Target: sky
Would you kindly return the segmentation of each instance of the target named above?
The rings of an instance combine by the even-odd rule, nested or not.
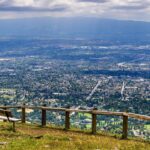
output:
[[[150,21],[150,0],[0,0],[0,19],[18,18],[39,17],[43,17],[47,16],[54,17],[90,17],[107,18],[123,20],[131,20],[146,21]]]

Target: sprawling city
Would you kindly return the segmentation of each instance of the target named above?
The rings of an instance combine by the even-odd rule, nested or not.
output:
[[[113,41],[83,39],[54,39],[47,37],[43,38],[37,37],[35,38],[1,37],[0,42],[0,104],[3,105],[21,105],[24,103],[30,106],[34,105],[37,106],[45,104],[51,107],[70,107],[76,109],[91,109],[96,108],[100,110],[129,112],[146,115],[150,115],[149,107],[150,103],[150,44],[140,43],[136,44],[131,42],[126,44],[122,44],[121,41]],[[111,117],[100,116],[98,127],[103,130],[120,133],[122,120],[118,117],[111,118]],[[150,132],[150,126],[149,122],[131,120],[130,129],[130,134],[136,136],[141,136],[145,138],[149,138]],[[72,125],[76,127],[87,129],[91,127],[91,115],[87,115],[73,113],[72,116]],[[53,113],[48,115],[49,122],[59,124],[61,125],[64,120],[63,115],[57,113]],[[37,111],[29,111],[28,120],[32,122],[33,120],[40,121],[40,116]]]

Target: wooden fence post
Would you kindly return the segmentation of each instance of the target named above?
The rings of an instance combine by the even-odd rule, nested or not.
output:
[[[128,133],[128,116],[124,115],[123,115],[123,133],[122,137],[123,139],[127,139]]]
[[[97,115],[92,112],[92,134],[96,134],[96,128],[97,120],[96,122],[97,116]],[[93,111],[98,109],[96,108],[94,108]]]
[[[7,110],[6,105],[5,103],[4,107],[5,106],[4,110]],[[5,119],[3,122],[7,122]]]
[[[65,130],[69,130],[70,128],[70,113],[71,112],[67,111],[65,113]]]
[[[25,103],[24,103],[22,107],[22,112],[21,119],[22,123],[26,123],[26,116]]]
[[[44,109],[42,109],[42,126],[46,126],[46,110]],[[44,104],[43,107],[46,107],[46,104]]]

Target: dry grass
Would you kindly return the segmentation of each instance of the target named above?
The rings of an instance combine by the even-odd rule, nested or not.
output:
[[[96,135],[96,136],[92,135],[88,132],[72,131],[72,130],[67,132],[62,129],[58,128],[53,129],[55,128],[50,127],[42,128],[36,125],[25,125],[17,124],[17,132],[13,133],[10,128],[10,124],[4,123],[0,123],[0,142],[2,144],[1,142],[7,142],[2,145],[0,145],[0,149],[11,150],[45,150],[43,149],[50,150],[150,150],[150,144],[147,140],[147,142],[140,140],[132,140],[134,139],[126,140],[122,140],[116,137],[108,136],[109,135],[100,134]]]

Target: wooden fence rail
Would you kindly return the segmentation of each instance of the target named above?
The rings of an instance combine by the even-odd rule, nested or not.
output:
[[[65,108],[56,108],[46,107],[46,105],[40,106],[27,106],[24,104],[21,106],[0,106],[1,109],[10,109],[12,108],[21,109],[21,117],[22,123],[25,123],[26,121],[26,109],[42,110],[41,111],[41,124],[42,126],[46,126],[46,112],[49,111],[56,111],[65,112],[65,130],[69,130],[70,128],[70,115],[72,112],[81,113],[87,113],[91,114],[92,118],[92,134],[96,134],[97,116],[98,115],[116,116],[121,116],[123,120],[122,138],[125,139],[127,138],[128,134],[128,117],[133,118],[141,120],[150,121],[150,116],[136,114],[132,113],[123,112],[119,112],[101,111],[96,109],[90,110],[81,110]]]

